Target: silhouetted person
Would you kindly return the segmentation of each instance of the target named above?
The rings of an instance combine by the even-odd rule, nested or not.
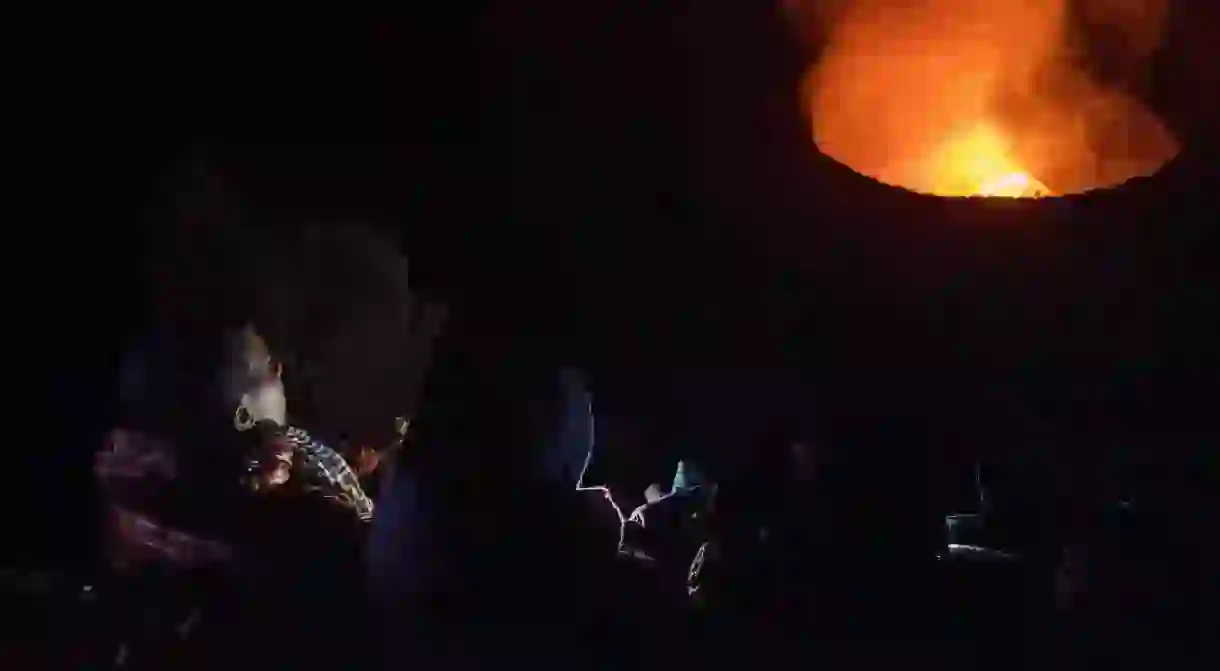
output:
[[[116,568],[129,575],[159,576],[149,597],[159,604],[200,569],[218,575],[208,596],[219,601],[201,626],[247,659],[281,663],[304,652],[301,648],[264,642],[282,637],[353,640],[372,637],[378,626],[366,616],[363,553],[375,507],[363,491],[377,463],[399,443],[404,422],[397,418],[409,415],[436,324],[423,320],[407,288],[405,263],[391,240],[359,226],[328,231],[306,226],[275,231],[241,221],[233,201],[213,185],[195,179],[175,221],[153,245],[149,269],[153,332],[135,346],[123,369],[119,423],[97,460],[109,507],[108,536]],[[348,664],[366,646],[343,643],[313,650],[308,656]]]

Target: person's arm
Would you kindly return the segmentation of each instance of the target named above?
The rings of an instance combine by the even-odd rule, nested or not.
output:
[[[107,436],[101,447],[95,454],[94,471],[108,510],[106,533],[113,544],[130,549],[144,547],[135,554],[162,554],[173,562],[176,556],[193,553],[172,550],[176,545],[191,546],[197,539],[202,546],[213,543],[205,539],[225,537],[229,527],[226,521],[235,515],[244,516],[242,490],[239,483],[242,473],[235,468],[226,481],[227,468],[216,474],[200,471],[198,465],[185,461],[178,447],[139,431],[115,428]],[[193,554],[209,555],[219,554],[206,547]]]

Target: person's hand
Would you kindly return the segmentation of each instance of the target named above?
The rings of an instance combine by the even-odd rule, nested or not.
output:
[[[410,419],[405,417],[396,417],[393,426],[393,434],[389,441],[389,446],[381,449],[369,447],[366,443],[346,455],[358,477],[363,478],[376,472],[382,462],[393,452],[403,447],[411,424]],[[377,444],[379,439],[374,438],[372,443]]]
[[[375,472],[381,463],[382,455],[379,451],[369,447],[360,447],[355,459],[355,469],[358,476],[362,478]]]

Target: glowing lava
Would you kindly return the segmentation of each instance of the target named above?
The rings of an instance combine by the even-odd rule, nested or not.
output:
[[[1043,197],[1049,193],[1045,186],[1032,177],[1025,173],[1018,172],[1009,174],[983,184],[978,191],[978,195],[992,197],[1008,197],[1012,198],[1031,197]]]
[[[966,133],[953,136],[935,156],[930,165],[924,168],[932,177],[932,191],[942,195],[957,196],[1022,197],[1041,197],[1049,194],[1049,189],[1038,180],[1027,173],[1019,163],[1012,158],[1012,152],[1002,133],[990,124],[979,124]]]
[[[1151,174],[1178,152],[1178,142],[1128,83],[1146,81],[1159,37],[1167,0],[1028,0],[992,3],[975,0],[784,0],[785,11],[815,49],[803,82],[802,99],[818,152],[879,181],[929,195],[1035,197],[1051,194],[1068,194],[1116,185],[1131,178]],[[1125,41],[1107,47],[1100,42],[1101,27]],[[1100,78],[1099,63],[1108,74]]]

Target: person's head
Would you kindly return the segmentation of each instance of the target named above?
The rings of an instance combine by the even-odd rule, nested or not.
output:
[[[430,345],[441,320],[441,310],[416,300],[409,287],[407,262],[393,237],[368,226],[300,226],[275,236],[275,254],[265,262],[258,324],[273,353],[282,361],[290,422],[303,424],[334,447],[354,456],[371,448],[378,452],[400,443],[414,409]]]
[[[159,366],[160,388],[176,388],[182,401],[154,403],[161,411],[174,410],[182,421],[174,422],[177,432],[195,433],[201,423],[214,430],[247,431],[259,422],[300,424],[332,446],[359,455],[361,447],[383,449],[399,442],[400,417],[411,416],[430,343],[439,322],[439,310],[421,310],[407,283],[407,263],[395,239],[372,227],[273,221],[252,221],[214,175],[192,174],[176,211],[169,212],[170,223],[150,247],[151,320],[165,349],[173,349],[172,366]]]
[[[239,430],[249,430],[259,422],[269,422],[276,425],[284,425],[287,421],[286,399],[282,377],[282,366],[269,350],[265,341],[251,323],[238,330],[227,334],[229,359],[225,373],[226,395],[236,406],[233,426]]]

